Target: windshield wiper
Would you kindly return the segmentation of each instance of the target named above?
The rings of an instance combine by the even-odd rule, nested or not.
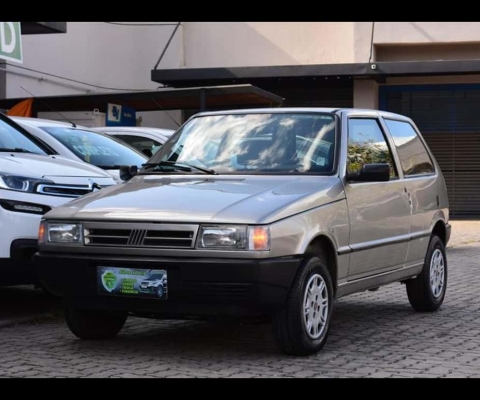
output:
[[[176,168],[185,171],[192,171],[192,168],[203,172],[207,174],[213,174],[217,175],[218,174],[215,170],[211,169],[209,169],[185,163],[179,163],[172,161],[161,161],[157,163],[147,163],[142,165],[145,167],[150,167],[167,166]]]
[[[33,155],[33,152],[26,149],[20,148],[0,148],[0,152],[13,152],[28,153],[32,153]]]
[[[96,167],[103,169],[120,169],[121,165],[96,165]]]

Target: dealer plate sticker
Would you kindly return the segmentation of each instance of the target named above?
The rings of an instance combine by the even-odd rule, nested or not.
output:
[[[151,298],[166,300],[168,295],[167,284],[167,270],[140,269],[103,266],[97,268],[97,288],[99,293],[105,295],[128,297]]]

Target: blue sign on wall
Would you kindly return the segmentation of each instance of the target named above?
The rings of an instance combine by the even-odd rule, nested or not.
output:
[[[106,126],[136,126],[136,112],[133,108],[115,104],[109,103],[106,116]]]

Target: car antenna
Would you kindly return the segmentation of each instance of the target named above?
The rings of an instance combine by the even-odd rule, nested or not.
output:
[[[168,117],[179,127],[180,127],[180,124],[164,109],[152,96],[152,101],[155,103],[158,108],[165,112]]]
[[[65,120],[71,124],[75,128],[77,127],[75,123],[68,119],[58,111],[49,105],[49,104],[37,97],[33,94],[24,88],[25,87],[20,86],[23,90],[30,94],[33,98],[41,102],[53,111],[59,115]]]

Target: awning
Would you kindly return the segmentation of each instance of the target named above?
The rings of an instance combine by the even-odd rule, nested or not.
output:
[[[249,84],[239,85],[186,88],[178,89],[168,88],[151,91],[94,94],[84,95],[47,96],[34,98],[34,112],[53,111],[90,111],[97,109],[101,112],[106,112],[109,103],[135,108],[136,112],[190,109],[210,110],[240,107],[269,107],[280,106],[283,102],[284,98]],[[13,98],[0,100],[0,109],[9,109],[27,98]]]
[[[323,79],[327,81],[351,79],[374,79],[381,83],[385,82],[385,77],[402,76],[455,75],[476,74],[480,73],[480,59],[466,60],[413,61],[333,64],[305,65],[270,66],[219,68],[194,68],[172,69],[160,69],[151,71],[151,80],[172,87],[180,87],[200,85],[218,85],[248,83],[255,85],[261,85],[265,82],[285,80],[314,79]]]

